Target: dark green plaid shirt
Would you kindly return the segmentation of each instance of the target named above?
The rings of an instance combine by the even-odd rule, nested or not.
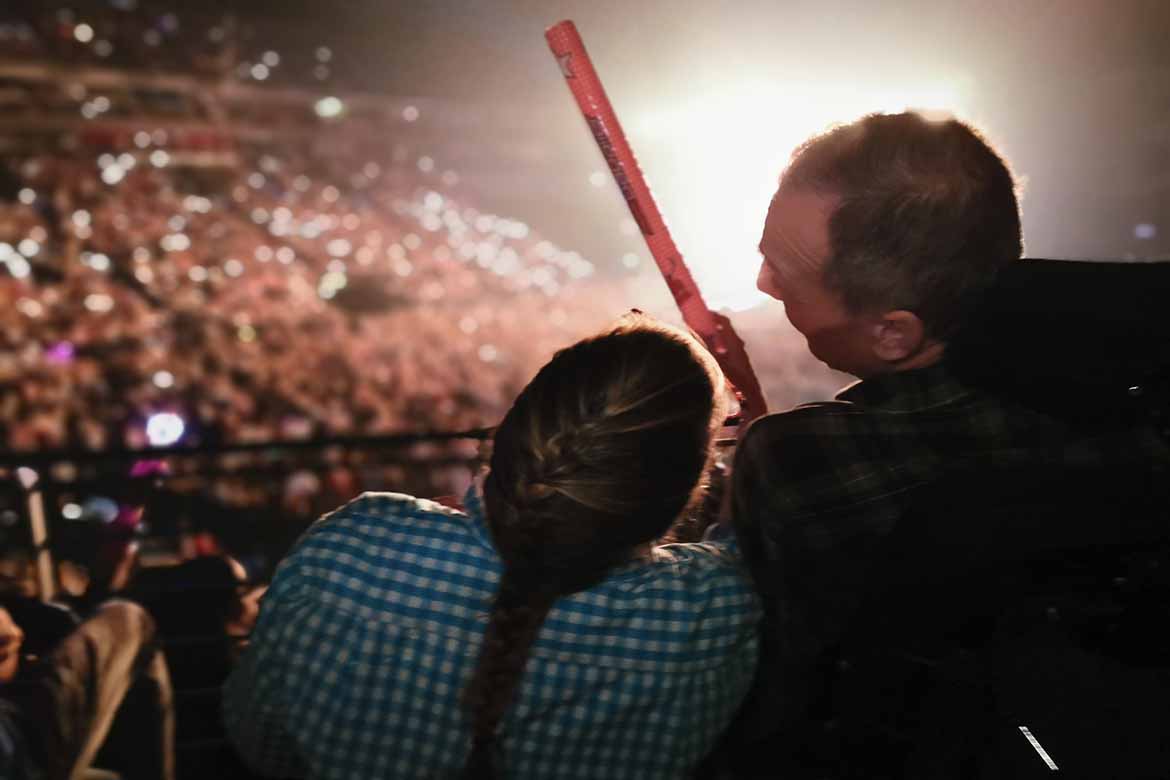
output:
[[[990,461],[999,466],[1115,466],[1129,462],[1149,463],[1170,461],[1166,442],[1154,430],[1080,434],[1064,422],[962,385],[941,363],[924,369],[887,375],[859,382],[839,393],[836,401],[810,404],[756,420],[738,447],[733,474],[733,519],[745,555],[768,606],[758,694],[759,708],[752,731],[771,730],[799,723],[806,715],[807,697],[816,693],[818,666],[840,638],[863,595],[875,550],[908,508],[918,490],[953,469]]]

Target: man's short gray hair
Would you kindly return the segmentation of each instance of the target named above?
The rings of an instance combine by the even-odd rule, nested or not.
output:
[[[1006,162],[974,128],[954,118],[936,122],[916,113],[869,115],[811,138],[797,149],[781,179],[780,190],[811,190],[839,199],[829,222],[831,251],[824,270],[825,285],[840,294],[850,311],[904,309],[918,314],[932,337],[944,339],[951,335],[1003,266],[1020,258],[1023,249],[1016,185]]]

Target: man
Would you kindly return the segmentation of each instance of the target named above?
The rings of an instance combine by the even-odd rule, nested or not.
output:
[[[811,404],[756,420],[740,440],[733,476],[731,517],[768,608],[765,644],[755,701],[740,736],[776,757],[783,749],[776,735],[808,733],[836,662],[834,652],[861,608],[878,556],[875,551],[911,507],[919,491],[961,461],[1028,465],[1069,457],[1069,442],[1080,441],[1066,426],[1044,414],[964,384],[950,370],[947,345],[1002,272],[1021,259],[1022,241],[1015,183],[1006,163],[972,127],[953,119],[936,121],[914,113],[868,116],[811,139],[795,151],[771,205],[762,235],[758,289],[783,302],[787,317],[820,361],[861,378],[830,402]],[[1135,461],[1167,458],[1166,443],[1153,435],[1135,437],[1130,452]]]

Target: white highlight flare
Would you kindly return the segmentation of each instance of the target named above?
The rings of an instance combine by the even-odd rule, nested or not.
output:
[[[692,91],[686,99],[655,103],[639,114],[630,116],[626,131],[664,214],[702,215],[669,226],[710,308],[745,310],[769,299],[755,288],[761,258],[757,250],[768,206],[792,149],[810,136],[823,131],[835,123],[851,121],[869,112],[899,112],[909,108],[931,111],[944,110],[967,118],[971,85],[960,74],[889,89],[878,83],[833,82],[793,83],[737,78],[735,87],[721,82],[717,87]]]
[[[1058,771],[1057,765],[1026,726],[1018,726],[1019,730],[1046,764],[1051,771]]]

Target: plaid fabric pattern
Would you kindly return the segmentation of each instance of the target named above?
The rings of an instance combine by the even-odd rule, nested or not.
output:
[[[317,522],[281,566],[264,600],[252,643],[224,689],[227,730],[250,763],[267,774],[324,778],[457,778],[470,747],[470,733],[459,699],[475,665],[500,570],[477,493],[467,494],[466,513],[398,494],[366,494]],[[594,588],[557,601],[532,649],[517,700],[502,723],[499,764],[502,776],[521,778],[671,778],[684,776],[709,751],[748,691],[756,662],[759,607],[734,545],[708,543],[660,546],[647,561],[626,565]]]
[[[1110,466],[1168,460],[1166,444],[1154,431],[1079,433],[1056,419],[961,385],[943,365],[861,381],[840,392],[835,401],[811,404],[755,421],[737,450],[733,479],[733,514],[735,530],[766,605],[761,687],[784,692],[783,698],[758,690],[760,729],[798,723],[813,681],[816,658],[836,642],[863,594],[874,547],[889,533],[920,487],[949,472],[993,462],[1000,466]]]

